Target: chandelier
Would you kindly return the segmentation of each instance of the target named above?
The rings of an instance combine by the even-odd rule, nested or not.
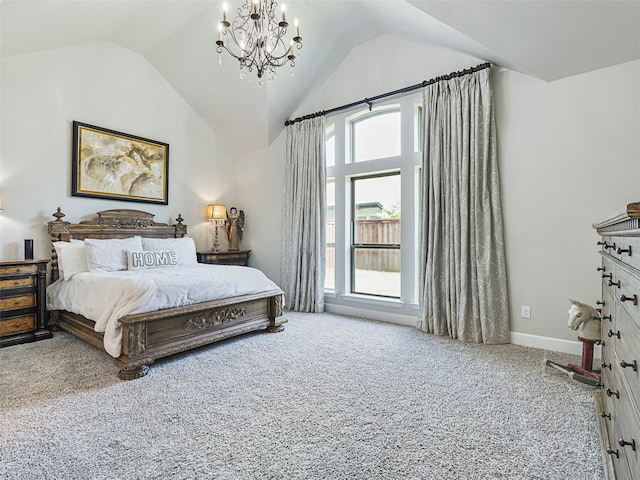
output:
[[[219,64],[222,65],[222,51],[225,50],[240,62],[240,78],[244,78],[247,72],[251,73],[255,67],[259,79],[258,86],[262,85],[264,74],[270,81],[275,77],[276,69],[289,63],[292,69],[291,76],[295,65],[296,51],[302,48],[302,39],[300,35],[297,19],[295,21],[295,35],[287,44],[285,37],[289,25],[286,19],[285,12],[286,8],[283,3],[280,9],[282,15],[278,15],[278,3],[273,0],[246,0],[237,10],[237,17],[230,23],[227,19],[227,3],[223,4],[223,18],[218,27],[218,37],[216,50],[219,54]]]

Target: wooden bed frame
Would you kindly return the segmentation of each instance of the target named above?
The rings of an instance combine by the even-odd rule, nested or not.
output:
[[[266,328],[267,332],[280,332],[287,321],[282,315],[283,293],[280,289],[261,293],[239,296],[140,314],[130,315],[120,318],[122,326],[122,346],[121,355],[113,361],[120,369],[118,377],[123,380],[130,380],[142,377],[148,373],[150,365],[157,359],[253,331]],[[154,222],[154,214],[135,210],[108,210],[97,213],[98,219],[74,224],[61,220],[65,216],[59,207],[54,215],[57,220],[48,222],[48,232],[52,242],[91,238],[125,238],[137,235],[149,238],[179,238],[186,236],[187,228],[180,214],[173,225]],[[49,318],[49,326],[64,330],[103,350],[103,333],[94,332],[94,322],[80,315],[65,311],[51,311]],[[58,279],[58,264],[56,251],[52,247],[51,282]]]

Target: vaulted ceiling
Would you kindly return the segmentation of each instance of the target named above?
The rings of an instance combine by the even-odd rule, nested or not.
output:
[[[142,55],[157,69],[216,132],[232,139],[242,134],[244,149],[265,147],[281,132],[283,123],[311,91],[322,83],[356,45],[383,34],[389,34],[416,42],[449,48],[546,81],[551,81],[640,58],[640,1],[547,1],[355,0],[287,0],[287,13],[300,19],[304,43],[303,56],[296,66],[294,77],[289,77],[287,68],[281,69],[275,81],[260,87],[239,78],[238,64],[229,57],[223,57],[223,67],[219,66],[215,43],[222,1],[198,0],[91,0],[87,1],[31,0],[3,0],[0,6],[0,55],[8,56],[96,41],[108,41]],[[227,0],[232,8],[242,0]]]

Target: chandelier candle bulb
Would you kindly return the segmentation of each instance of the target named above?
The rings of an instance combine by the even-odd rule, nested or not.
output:
[[[299,27],[297,17],[295,20],[294,18],[295,31],[295,35],[296,37],[300,37],[299,31]]]

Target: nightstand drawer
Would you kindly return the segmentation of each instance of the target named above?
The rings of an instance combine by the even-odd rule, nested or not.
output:
[[[25,274],[36,274],[38,270],[38,264],[30,264],[28,265],[16,265],[0,266],[0,276],[10,275]]]
[[[8,335],[27,331],[34,330],[36,325],[36,314],[31,314],[29,315],[16,317],[0,320],[0,336]]]
[[[27,295],[23,295],[11,297],[4,298],[0,299],[0,310],[4,310],[22,308],[36,306],[36,296],[33,294],[29,294]],[[0,316],[2,316],[1,312]]]
[[[33,276],[29,277],[20,278],[4,279],[0,279],[0,289],[20,288],[25,287],[35,287],[36,283],[36,277]]]
[[[197,252],[197,259],[199,263],[222,265],[228,265],[247,266],[250,253],[250,250],[246,250],[242,251],[218,252]]]

